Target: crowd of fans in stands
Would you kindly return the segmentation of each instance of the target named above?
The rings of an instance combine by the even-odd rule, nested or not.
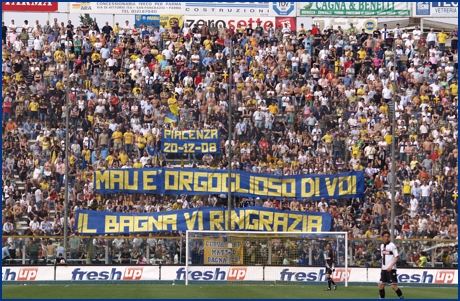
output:
[[[397,185],[395,213],[397,238],[457,239],[458,197],[458,155],[457,150],[458,128],[458,35],[457,28],[450,33],[429,31],[384,28],[370,33],[350,25],[349,29],[302,27],[293,32],[287,25],[277,28],[257,26],[225,28],[211,24],[166,28],[136,27],[129,23],[109,25],[60,23],[56,20],[47,23],[2,24],[2,124],[3,236],[17,234],[16,222],[27,214],[29,227],[21,234],[40,236],[62,235],[66,223],[72,230],[75,223],[75,211],[83,208],[111,212],[156,212],[208,206],[225,206],[217,194],[207,197],[148,195],[100,195],[93,189],[93,171],[111,168],[142,168],[184,166],[225,169],[229,152],[233,153],[232,168],[254,172],[281,175],[306,174],[331,174],[360,169],[365,173],[365,197],[336,200],[236,199],[236,207],[260,206],[285,210],[330,212],[334,219],[333,231],[348,231],[351,238],[376,238],[389,227],[391,180]],[[162,128],[182,130],[216,128],[221,130],[220,154],[174,155],[161,153]],[[64,181],[69,181],[69,217],[64,217]],[[165,117],[174,105],[178,106],[177,123],[165,123]],[[396,161],[391,161],[391,143],[394,137],[396,145]],[[228,124],[228,105],[233,108],[233,124]],[[69,175],[65,176],[64,156],[69,158]],[[67,86],[70,85],[69,108],[65,107]],[[64,131],[67,114],[70,120],[70,133]],[[231,125],[234,134],[229,144],[228,129]],[[396,175],[390,175],[391,164],[396,164]],[[65,149],[65,136],[69,135],[70,145]],[[391,124],[395,125],[395,137],[391,135]]]

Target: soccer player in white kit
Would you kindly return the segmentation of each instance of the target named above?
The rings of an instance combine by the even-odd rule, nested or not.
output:
[[[399,299],[404,299],[401,291],[398,287],[397,282],[397,268],[396,264],[399,258],[399,254],[396,245],[392,242],[390,242],[390,232],[384,231],[382,234],[382,238],[383,242],[380,247],[382,259],[382,267],[379,285],[379,291],[380,299],[385,299],[385,284],[389,284],[396,293]]]

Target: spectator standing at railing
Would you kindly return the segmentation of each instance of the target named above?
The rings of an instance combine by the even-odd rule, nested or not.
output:
[[[32,264],[37,264],[39,259],[40,246],[38,245],[37,241],[33,240],[32,240],[27,250],[29,258],[29,263]]]
[[[65,258],[64,258],[62,253],[59,253],[56,259],[56,265],[67,265],[67,262]]]
[[[10,253],[9,250],[10,245],[11,244],[7,243],[2,247],[2,265],[4,265],[5,264],[7,259],[11,259]]]

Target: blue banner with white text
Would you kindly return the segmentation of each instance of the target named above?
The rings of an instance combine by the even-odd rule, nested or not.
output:
[[[220,152],[220,131],[216,129],[204,129],[202,130],[186,130],[182,131],[170,130],[163,130],[162,135],[162,153],[194,153],[199,154],[212,153],[216,153]]]
[[[147,26],[149,30],[151,30],[153,25],[154,28],[159,28],[160,26],[160,15],[135,15],[135,23],[136,27],[141,29],[141,31],[144,27],[142,26]]]
[[[96,171],[94,175],[94,186],[96,191],[101,194],[124,193],[173,194],[202,195],[219,194],[225,194],[229,192],[228,170],[179,168],[145,168],[143,169],[112,169]],[[231,186],[232,195],[241,197],[280,198],[285,197],[290,200],[295,197],[299,200],[304,198],[318,200],[322,198],[331,199],[358,197],[362,196],[364,191],[364,172],[352,172],[330,175],[306,175],[278,176],[267,174],[252,173],[236,170],[232,173]]]
[[[202,208],[150,213],[134,213],[136,214],[93,211],[89,210],[78,210],[74,230],[81,234],[90,234],[95,235],[133,233],[199,230],[221,231],[226,230],[227,208]],[[283,211],[269,208],[253,207],[232,209],[231,214],[231,230],[240,231],[257,231],[308,232],[325,232],[330,231],[332,223],[332,216],[328,213],[297,211]]]

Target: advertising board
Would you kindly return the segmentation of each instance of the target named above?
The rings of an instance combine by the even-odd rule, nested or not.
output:
[[[184,20],[185,24],[188,24],[191,28],[195,23],[199,27],[206,23],[209,27],[213,22],[216,27],[219,27],[220,24],[225,28],[229,28],[236,29],[238,24],[243,28],[246,28],[250,23],[255,30],[259,21],[261,23],[264,29],[268,29],[270,23],[274,28],[276,19],[275,17],[263,17],[251,16],[247,17],[241,16],[230,17],[226,16],[209,16],[203,15],[199,16],[191,15],[185,15]]]
[[[57,2],[2,2],[2,11],[28,12],[54,12],[58,11],[58,7],[59,3]]]
[[[414,7],[412,11],[414,17],[447,17],[458,18],[458,2],[417,2],[413,3]]]
[[[343,17],[368,17],[372,16],[385,17],[409,17],[411,13],[411,3],[407,2],[298,2],[297,5],[298,16],[320,16]]]
[[[267,17],[286,16],[295,16],[295,9],[296,7],[295,2],[186,2],[184,5],[184,14],[189,15],[227,16],[231,15],[246,16],[263,16]]]
[[[182,14],[184,3],[180,2],[70,2],[70,13],[75,13],[82,14],[80,13],[97,14],[115,14],[119,15],[128,14],[151,14],[155,15],[162,14]]]

